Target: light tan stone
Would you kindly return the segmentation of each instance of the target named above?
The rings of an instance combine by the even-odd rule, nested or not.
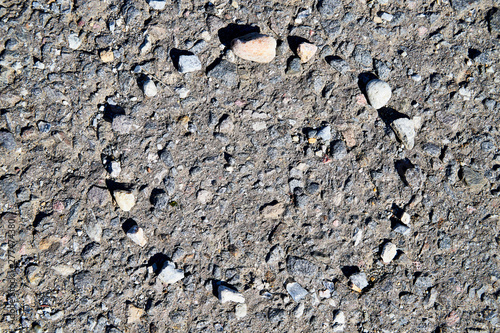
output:
[[[262,210],[262,214],[264,218],[275,219],[279,219],[280,217],[283,213],[285,209],[284,204],[282,203],[277,203],[273,205],[268,205],[263,208]]]
[[[243,59],[260,63],[267,63],[271,62],[274,58],[276,54],[276,40],[269,36],[257,33],[251,33],[244,36],[237,38],[232,41],[232,50],[235,55]]]
[[[109,50],[105,50],[100,52],[100,57],[102,61],[106,63],[114,61],[114,55],[113,51]]]
[[[118,190],[113,192],[114,197],[116,202],[120,208],[124,211],[130,211],[134,205],[135,205],[136,201],[134,194],[128,191],[120,190]]]
[[[317,51],[317,46],[313,44],[305,42],[303,42],[298,46],[297,50],[297,54],[303,63],[305,63],[311,60],[314,56]]]

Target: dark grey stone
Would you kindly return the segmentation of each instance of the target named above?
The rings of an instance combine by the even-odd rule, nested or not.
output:
[[[386,64],[385,62],[378,60],[374,60],[374,66],[378,76],[380,79],[385,81],[385,80],[389,79],[391,70],[390,69]]]
[[[467,166],[463,166],[461,169],[462,174],[462,178],[465,182],[467,186],[472,187],[480,187],[484,186],[487,182],[486,178],[480,173]]]
[[[82,258],[86,260],[94,257],[99,254],[100,250],[100,246],[98,243],[94,242],[87,244],[83,249],[81,253]]]
[[[13,135],[9,132],[5,131],[0,131],[0,147],[2,147],[10,151],[15,149],[16,147],[16,142]]]
[[[299,73],[302,71],[302,67],[300,59],[298,57],[294,57],[294,58],[290,60],[287,67],[286,72],[287,75],[294,75]]]
[[[301,277],[302,276],[313,277],[318,273],[318,268],[316,265],[305,259],[293,256],[289,256],[287,260],[287,266],[288,272],[292,275]]]
[[[329,65],[333,67],[336,70],[343,75],[345,75],[349,70],[350,72],[350,67],[348,63],[343,59],[339,57],[334,57],[328,61]]]
[[[213,68],[207,73],[207,76],[212,77],[216,79],[221,80],[222,84],[230,88],[235,88],[238,84],[237,66],[235,64],[231,63],[226,60],[223,60]]]
[[[341,140],[336,140],[338,141],[334,141],[331,146],[331,155],[333,159],[338,160],[343,159],[347,154],[347,149],[345,143]]]
[[[172,196],[175,192],[175,179],[172,177],[167,177],[163,180],[163,184],[166,190],[166,193],[170,196]]]
[[[159,156],[161,161],[168,167],[173,167],[175,166],[171,153],[167,149],[163,149],[165,150],[160,151]]]
[[[340,35],[342,31],[342,27],[339,21],[337,20],[325,20],[327,21],[322,21],[322,23],[321,24],[325,32],[331,40],[335,39]]]
[[[373,64],[373,60],[371,56],[369,51],[362,45],[357,44],[359,45],[356,45],[354,50],[353,53],[354,60],[358,63],[364,67],[371,68]]]
[[[168,205],[170,201],[170,198],[168,194],[164,192],[157,192],[159,193],[154,193],[151,200],[153,204],[155,209],[160,210],[164,210],[168,208]]]
[[[442,148],[434,144],[430,143],[426,143],[422,145],[422,148],[425,153],[431,156],[438,158],[441,154]]]
[[[283,309],[273,308],[269,310],[268,314],[268,318],[270,322],[275,323],[280,322],[286,319],[286,313]]]
[[[490,10],[488,17],[489,28],[492,33],[500,33],[500,9],[496,8]]]
[[[91,289],[94,284],[94,279],[92,275],[89,271],[84,271],[78,273],[74,275],[73,280],[74,285],[77,292],[84,291],[88,289]]]
[[[295,206],[302,209],[307,207],[307,206],[309,202],[309,198],[306,194],[295,195]]]
[[[0,188],[9,200],[13,203],[16,201],[16,191],[18,190],[19,186],[16,180],[13,176],[6,176],[0,179]]]
[[[332,17],[342,9],[342,1],[340,0],[322,0],[318,2],[318,10],[321,16],[325,18],[330,18]]]
[[[319,188],[320,187],[318,183],[314,182],[313,182],[309,184],[306,189],[307,192],[312,195],[318,192]]]
[[[469,8],[470,6],[479,1],[480,0],[452,0],[451,3],[453,9],[459,12],[460,12]]]

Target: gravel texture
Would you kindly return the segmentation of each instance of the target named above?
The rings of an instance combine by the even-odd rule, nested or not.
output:
[[[251,1],[90,0],[8,1],[0,2],[0,295],[0,332],[496,332],[500,331],[499,295],[500,187],[499,113],[500,109],[500,4],[497,0]],[[368,82],[386,82],[391,92],[374,108]],[[268,36],[263,40],[247,39],[251,36]]]

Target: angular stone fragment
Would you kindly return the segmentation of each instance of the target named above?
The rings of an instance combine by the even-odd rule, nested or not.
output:
[[[317,51],[317,46],[313,44],[305,42],[304,42],[300,44],[299,45],[297,49],[297,54],[303,63],[305,63],[312,59]]]
[[[178,69],[180,73],[187,73],[201,70],[202,69],[202,65],[200,60],[199,60],[198,56],[194,55],[180,55],[178,61]]]
[[[311,277],[315,276],[318,270],[318,267],[309,261],[305,259],[293,256],[292,256],[287,259],[287,268],[290,274],[296,276],[306,276]]]
[[[376,79],[369,81],[366,87],[366,91],[369,103],[376,109],[380,109],[386,105],[392,96],[392,92],[389,84],[381,80]]]
[[[133,225],[126,233],[126,235],[135,243],[142,247],[148,242],[147,238],[145,237],[143,229],[136,225]]]
[[[184,273],[182,270],[178,269],[175,268],[175,264],[171,262],[167,261],[166,261],[158,277],[164,284],[172,284],[184,278]]]
[[[99,206],[103,207],[104,206],[110,201],[111,201],[111,197],[108,190],[104,188],[103,188],[95,186],[91,187],[87,193],[87,198],[90,204],[94,206]]]
[[[133,130],[135,130],[139,128],[134,122],[133,118],[129,116],[125,115],[121,115],[114,117],[112,123],[112,127],[113,131],[115,131],[121,134],[127,134],[131,132]]]
[[[144,81],[143,86],[143,91],[146,96],[151,97],[155,96],[158,92],[157,88],[155,84],[151,79],[148,78]]]
[[[337,312],[334,317],[333,324],[333,332],[341,332],[345,329],[346,321],[345,315],[343,311],[337,311]]]
[[[264,218],[275,219],[279,219],[280,217],[283,213],[285,209],[283,203],[274,203],[276,204],[271,204],[267,205],[263,208],[261,212]]]
[[[235,314],[236,318],[244,318],[247,314],[247,310],[248,308],[246,304],[243,303],[241,304],[236,305],[235,310]]]
[[[233,289],[221,284],[221,285],[218,286],[218,297],[221,302],[224,303],[228,302],[245,303],[245,299],[243,295],[236,290]]]
[[[258,33],[251,33],[235,39],[231,43],[232,50],[235,55],[243,59],[260,63],[267,63],[271,62],[274,58],[276,54],[276,46],[277,44],[275,39],[269,36]]]
[[[285,286],[288,292],[295,302],[298,302],[304,298],[308,293],[309,292],[305,289],[299,284],[295,282],[291,282],[293,283],[289,283]]]
[[[413,121],[411,119],[403,118],[399,118],[391,123],[391,127],[394,131],[397,136],[407,149],[411,149],[414,147],[415,139],[415,129]]]
[[[112,193],[115,199],[115,200],[119,207],[124,211],[130,211],[134,205],[135,205],[136,201],[134,194],[128,191],[122,190],[117,190]]]
[[[350,280],[352,285],[353,290],[358,291],[356,292],[361,292],[364,288],[368,286],[368,283],[367,278],[365,273],[359,272],[361,273],[357,273],[350,276]]]
[[[149,0],[148,3],[151,8],[155,10],[162,10],[164,9],[166,5],[166,1],[164,0]]]

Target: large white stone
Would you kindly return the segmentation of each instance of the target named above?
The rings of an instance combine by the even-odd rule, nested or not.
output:
[[[151,8],[157,10],[162,10],[164,9],[166,5],[166,1],[164,0],[149,0],[149,2],[148,3]]]
[[[373,80],[369,81],[366,87],[366,91],[369,102],[375,109],[379,109],[385,106],[391,98],[392,94],[391,88],[388,83],[378,79]]]
[[[75,33],[68,35],[68,47],[74,50],[78,49],[82,43],[81,39],[77,36],[79,35]]]
[[[136,202],[134,194],[128,191],[121,190],[117,190],[112,193],[115,199],[115,200],[119,207],[124,211],[130,211],[135,204]]]
[[[168,284],[172,284],[184,278],[184,273],[182,270],[178,269],[175,268],[175,264],[171,262],[167,261],[164,265],[158,277],[163,283]]]
[[[221,284],[218,288],[218,295],[219,299],[222,303],[231,302],[241,303],[245,303],[245,299],[243,295],[237,291],[226,286],[222,285]]]
[[[155,96],[158,92],[157,88],[155,84],[152,80],[148,78],[144,83],[143,86],[143,90],[145,95],[149,97],[151,97]]]
[[[389,242],[384,245],[381,255],[383,262],[386,264],[390,263],[393,260],[397,253],[397,249],[396,245],[390,242]]]

